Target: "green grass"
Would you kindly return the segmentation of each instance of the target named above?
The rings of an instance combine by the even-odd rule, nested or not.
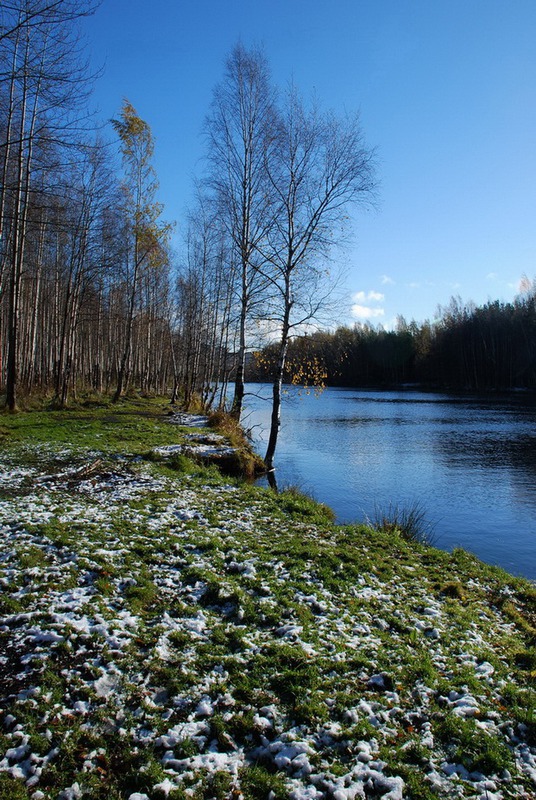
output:
[[[433,733],[445,746],[454,763],[460,763],[470,771],[475,771],[498,776],[503,770],[510,770],[513,765],[512,750],[502,741],[479,728],[474,719],[466,719],[446,713],[443,717],[433,722]]]
[[[35,445],[68,446],[72,449],[100,450],[111,453],[122,452],[141,454],[156,446],[172,443],[178,436],[177,426],[168,425],[166,415],[167,409],[165,399],[122,400],[115,405],[104,403],[88,407],[80,406],[63,410],[35,410],[2,417],[2,432],[5,445],[25,443]]]
[[[445,759],[491,776],[511,771],[514,785],[530,791],[529,779],[517,768],[506,729],[532,745],[536,744],[535,655],[536,588],[459,550],[449,553],[436,550],[419,535],[406,535],[399,525],[335,526],[331,511],[292,487],[277,494],[228,477],[180,455],[174,461],[134,460],[161,444],[181,443],[186,432],[166,422],[164,400],[131,400],[112,406],[85,405],[62,412],[37,410],[2,418],[1,435],[10,460],[48,475],[86,464],[102,452],[103,470],[124,468],[160,479],[157,488],[113,507],[99,499],[102,521],[86,521],[85,512],[97,504],[73,485],[61,488],[52,480],[44,486],[48,504],[42,521],[21,522],[1,564],[3,579],[0,612],[7,616],[28,612],[0,632],[5,708],[30,735],[32,752],[42,755],[56,745],[60,754],[45,767],[39,787],[50,800],[75,781],[90,798],[120,800],[137,791],[157,800],[163,795],[152,788],[166,777],[158,736],[199,720],[195,707],[209,695],[213,712],[206,717],[206,742],[189,730],[172,748],[176,759],[192,758],[214,746],[221,754],[245,753],[246,765],[235,778],[224,770],[195,769],[168,797],[233,798],[239,790],[244,798],[289,797],[289,775],[258,749],[281,736],[315,742],[310,764],[329,781],[346,776],[358,759],[358,742],[368,742],[375,757],[385,761],[385,774],[402,776],[407,798],[438,800],[426,776],[431,756],[438,765]],[[68,622],[59,629],[51,612],[58,597],[75,586],[84,590],[84,602],[77,609],[101,631],[89,635]],[[459,718],[449,707],[448,695],[452,691],[471,692],[479,704],[477,719]],[[110,664],[119,664],[122,675],[110,697],[99,697],[95,683]],[[20,782],[0,771],[0,796],[17,800],[32,797]],[[63,640],[49,645],[24,638],[25,624],[61,632]],[[91,726],[83,715],[61,713],[64,706],[78,701],[91,704]],[[23,514],[31,482],[9,501]],[[492,734],[477,723],[497,717],[508,720]],[[434,753],[421,742],[425,722],[432,726]],[[475,670],[486,660],[496,670],[490,681]],[[272,728],[259,723],[266,707],[274,712]],[[22,690],[39,683],[41,694],[25,698]],[[133,627],[120,626],[118,614],[134,617]],[[369,680],[382,672],[384,686]],[[500,785],[506,799],[512,796],[506,783]],[[181,516],[183,505],[197,514]],[[14,745],[4,734],[3,749]],[[385,719],[389,733],[377,730]],[[18,662],[27,655],[27,672]],[[439,638],[429,636],[437,624]]]
[[[285,781],[280,774],[274,774],[261,765],[254,765],[249,768],[242,770],[240,776],[240,782],[245,800],[266,800],[266,798],[271,798],[271,800],[285,800],[288,796],[288,792]]]
[[[296,487],[289,487],[280,492],[278,496],[278,504],[283,511],[304,521],[324,527],[332,524],[335,517],[333,510],[324,504],[319,503]]]
[[[429,545],[433,544],[434,538],[433,526],[426,518],[425,510],[417,501],[407,505],[389,505],[387,510],[377,509],[368,523],[373,529],[392,535],[400,536],[403,540]]]

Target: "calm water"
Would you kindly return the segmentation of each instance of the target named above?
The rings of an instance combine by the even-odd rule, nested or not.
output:
[[[297,396],[293,388],[283,402],[282,423],[276,456],[278,485],[295,484],[335,510],[339,522],[360,521],[396,504],[406,506],[418,501],[434,529],[436,546],[449,550],[460,545],[489,563],[500,565],[512,573],[536,579],[536,400],[524,395],[496,398],[471,398],[413,391],[385,392],[331,388],[319,396]],[[248,394],[244,425],[252,428],[256,448],[263,454],[268,432],[270,405],[267,401]],[[250,384],[247,391],[269,395],[269,387]]]

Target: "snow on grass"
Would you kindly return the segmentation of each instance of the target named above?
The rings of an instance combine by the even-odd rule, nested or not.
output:
[[[200,443],[190,443],[186,445],[167,445],[154,448],[153,452],[157,455],[168,457],[178,454],[192,455],[204,458],[212,458],[220,456],[230,455],[236,453],[236,448],[220,444],[216,444],[211,440]]]
[[[64,469],[48,480],[53,453],[43,448],[33,455],[31,489],[21,479],[30,473],[6,460],[0,467],[7,480],[0,495],[0,676],[2,688],[0,795],[38,799],[200,797],[345,798],[530,798],[536,792],[536,735],[531,632],[517,619],[535,601],[530,585],[452,556],[357,528],[322,528],[284,511],[284,502],[267,492],[226,484],[201,468],[198,475],[174,475],[161,464],[107,462],[88,478]]]
[[[199,415],[177,412],[168,417],[167,421],[173,424],[185,427],[193,427],[204,428],[208,422],[208,417],[205,415]]]

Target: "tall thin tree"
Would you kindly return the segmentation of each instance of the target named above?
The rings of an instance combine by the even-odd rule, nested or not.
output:
[[[124,171],[124,204],[127,223],[127,239],[125,253],[125,264],[128,290],[124,342],[118,370],[117,384],[113,399],[115,403],[120,397],[130,374],[132,350],[134,317],[142,270],[166,257],[165,250],[171,227],[160,220],[163,208],[155,199],[158,183],[152,161],[154,153],[154,139],[149,125],[138,114],[130,102],[125,100],[119,118],[111,121],[119,137]]]
[[[274,91],[271,85],[268,63],[263,53],[256,49],[247,50],[242,44],[237,44],[227,60],[225,78],[214,90],[212,106],[206,125],[210,171],[209,184],[215,192],[239,266],[235,291],[238,308],[239,340],[232,413],[238,420],[242,412],[248,328],[254,309],[262,297],[266,282],[259,268],[262,258],[258,246],[266,232],[266,224],[269,218],[270,189],[265,170],[266,152],[272,137],[274,106]]]
[[[266,165],[276,200],[272,222],[267,229],[267,236],[260,244],[264,260],[270,265],[266,275],[271,287],[271,318],[278,326],[277,364],[273,375],[271,424],[265,462],[267,469],[272,470],[280,423],[282,385],[290,336],[306,323],[317,319],[330,294],[330,282],[325,263],[330,249],[339,242],[349,206],[370,202],[375,186],[373,153],[364,143],[361,127],[357,117],[337,118],[334,114],[322,112],[316,105],[307,108],[295,89],[291,87],[274,133],[275,145]]]

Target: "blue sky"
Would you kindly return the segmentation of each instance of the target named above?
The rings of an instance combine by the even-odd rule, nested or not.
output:
[[[106,0],[85,27],[93,63],[105,67],[96,87],[96,102],[104,120],[118,114],[125,96],[150,125],[156,139],[156,165],[166,220],[176,220],[178,244],[195,174],[200,174],[204,145],[201,133],[214,85],[222,78],[226,56],[239,39],[245,46],[262,45],[271,65],[274,81],[282,87],[292,78],[305,97],[314,91],[325,106],[341,112],[359,110],[366,141],[378,151],[380,186],[378,209],[356,215],[353,241],[339,257],[346,271],[347,309],[336,322],[358,320],[392,326],[397,314],[419,321],[435,318],[437,306],[459,294],[464,301],[510,300],[517,294],[521,277],[536,278],[536,4],[533,0],[153,0]]]

